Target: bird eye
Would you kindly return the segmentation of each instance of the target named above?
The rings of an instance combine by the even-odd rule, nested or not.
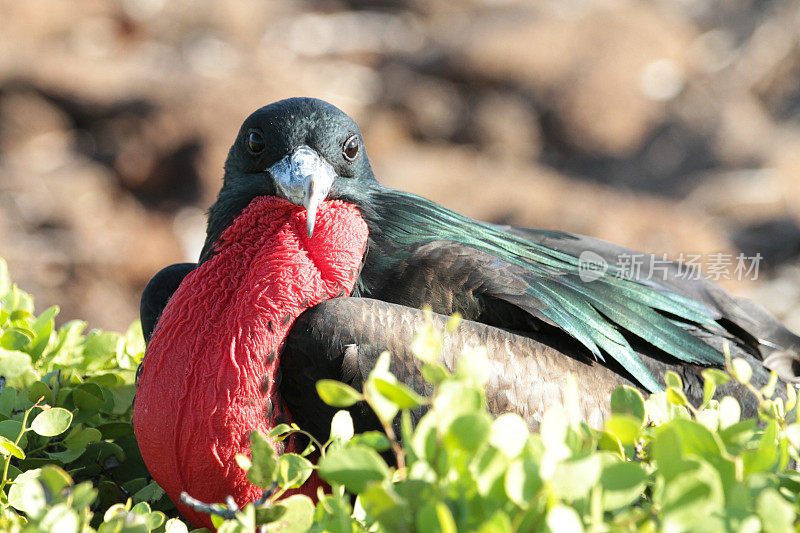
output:
[[[262,152],[265,148],[265,143],[262,135],[259,131],[253,130],[249,132],[248,142],[248,146],[250,150],[254,153],[258,153]]]
[[[360,143],[358,135],[353,135],[346,141],[343,147],[343,154],[344,158],[348,161],[353,161],[358,155],[360,147]]]

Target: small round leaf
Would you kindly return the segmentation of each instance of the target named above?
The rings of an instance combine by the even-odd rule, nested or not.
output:
[[[357,391],[351,387],[343,383],[333,380],[324,379],[317,382],[316,387],[319,397],[327,404],[332,406],[341,408],[348,407],[363,399],[363,396]]]
[[[611,409],[612,413],[629,415],[635,418],[643,425],[646,417],[646,411],[644,399],[639,391],[629,386],[622,386],[617,388],[612,392],[611,399]]]
[[[380,377],[374,377],[375,388],[384,396],[396,404],[399,409],[414,409],[428,403],[427,399],[417,394],[414,390],[402,383]]]
[[[65,409],[56,407],[43,411],[36,416],[31,425],[31,429],[39,435],[49,437],[59,435],[68,429],[72,420],[72,413]]]
[[[732,360],[732,366],[734,378],[741,383],[745,384],[749,382],[752,376],[752,369],[750,365],[746,360],[739,358]]]
[[[10,455],[19,459],[25,459],[25,454],[23,450],[13,442],[9,440],[4,437],[0,436],[0,454],[6,456]]]

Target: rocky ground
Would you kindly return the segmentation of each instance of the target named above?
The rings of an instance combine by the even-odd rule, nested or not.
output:
[[[700,254],[708,266],[713,254],[763,255],[757,280],[722,280],[735,293],[756,297],[800,331],[800,5],[794,0],[475,0],[456,2],[416,0],[284,1],[228,0],[93,0],[41,3],[0,0],[0,256],[7,258],[15,280],[35,294],[39,307],[60,303],[62,321],[80,316],[96,327],[121,329],[137,317],[138,297],[147,279],[164,264],[196,258],[203,235],[203,213],[220,187],[222,162],[243,118],[259,106],[287,96],[306,95],[328,99],[360,122],[377,175],[387,185],[410,190],[481,219],[590,234],[638,249],[676,257]]]

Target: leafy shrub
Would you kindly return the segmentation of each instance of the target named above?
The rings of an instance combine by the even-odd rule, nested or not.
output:
[[[149,502],[161,509],[174,512],[174,507],[155,483],[151,481],[138,450],[130,421],[136,369],[145,351],[140,326],[136,322],[124,335],[94,330],[84,334],[87,323],[73,319],[56,330],[54,321],[59,309],[54,306],[35,317],[32,297],[11,283],[5,262],[0,258],[0,448],[3,464],[0,498],[0,530],[20,530],[26,526],[20,512],[28,518],[27,531],[79,531],[90,524],[96,526],[119,510],[114,504],[142,503],[131,510],[150,524],[167,523],[164,513],[150,519],[142,510]],[[102,512],[92,514],[90,508]]]
[[[422,398],[391,375],[389,354],[383,354],[360,392],[335,381],[320,381],[316,390],[328,404],[344,408],[365,400],[381,420],[385,431],[354,435],[349,413],[341,410],[334,419],[330,439],[323,444],[312,439],[304,453],[277,456],[263,435],[252,433],[252,456],[236,458],[252,482],[264,488],[264,498],[239,510],[234,504],[192,503],[212,513],[220,532],[288,531],[479,532],[542,531],[753,531],[780,532],[798,529],[800,477],[789,465],[798,459],[800,425],[793,423],[798,407],[794,388],[787,389],[788,402],[775,397],[775,380],[759,391],[749,384],[749,369],[743,361],[728,361],[727,370],[705,370],[705,400],[699,407],[688,404],[678,375],[667,375],[668,390],[645,397],[628,386],[617,389],[609,400],[613,414],[602,429],[591,428],[579,417],[577,384],[573,381],[564,391],[562,404],[547,408],[537,432],[530,432],[524,420],[511,413],[493,419],[486,409],[483,387],[488,364],[480,349],[464,354],[452,373],[438,362],[443,334],[428,326],[411,346],[424,362],[424,377],[435,386],[432,398]],[[29,297],[9,284],[4,264],[0,261],[0,370],[8,381],[0,396],[0,443],[5,469],[0,530],[79,531],[94,525],[100,531],[187,531],[155,483],[149,482],[130,430],[130,406],[135,367],[144,349],[136,326],[123,335],[93,332],[83,336],[84,323],[68,323],[55,331],[52,309],[35,318]],[[759,419],[740,420],[739,402],[732,398],[712,399],[717,386],[735,378],[760,399]],[[287,489],[301,485],[315,470],[332,488],[315,503],[300,494],[281,499]],[[271,432],[277,439],[302,430],[295,426],[280,425]],[[410,411],[425,405],[431,410],[412,428]],[[317,466],[306,458],[317,451]]]

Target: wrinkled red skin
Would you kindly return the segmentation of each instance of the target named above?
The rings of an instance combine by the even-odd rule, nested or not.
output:
[[[178,503],[182,491],[206,503],[221,502],[230,494],[240,506],[259,498],[262,490],[249,483],[234,459],[237,454],[249,455],[249,431],[257,429],[266,433],[280,421],[292,421],[272,378],[278,366],[281,346],[296,317],[306,309],[343,291],[348,295],[354,286],[368,235],[366,225],[355,207],[338,201],[325,202],[318,211],[313,238],[306,237],[306,210],[276,197],[259,197],[252,201],[219,238],[216,255],[187,276],[168,303],[147,348],[146,357],[139,380],[133,416],[135,434],[147,468],[187,520],[197,527],[212,527],[209,517]],[[314,498],[321,481],[314,475],[299,491]],[[272,443],[278,452],[296,451],[294,439]],[[268,400],[272,401],[274,412],[268,415]]]

